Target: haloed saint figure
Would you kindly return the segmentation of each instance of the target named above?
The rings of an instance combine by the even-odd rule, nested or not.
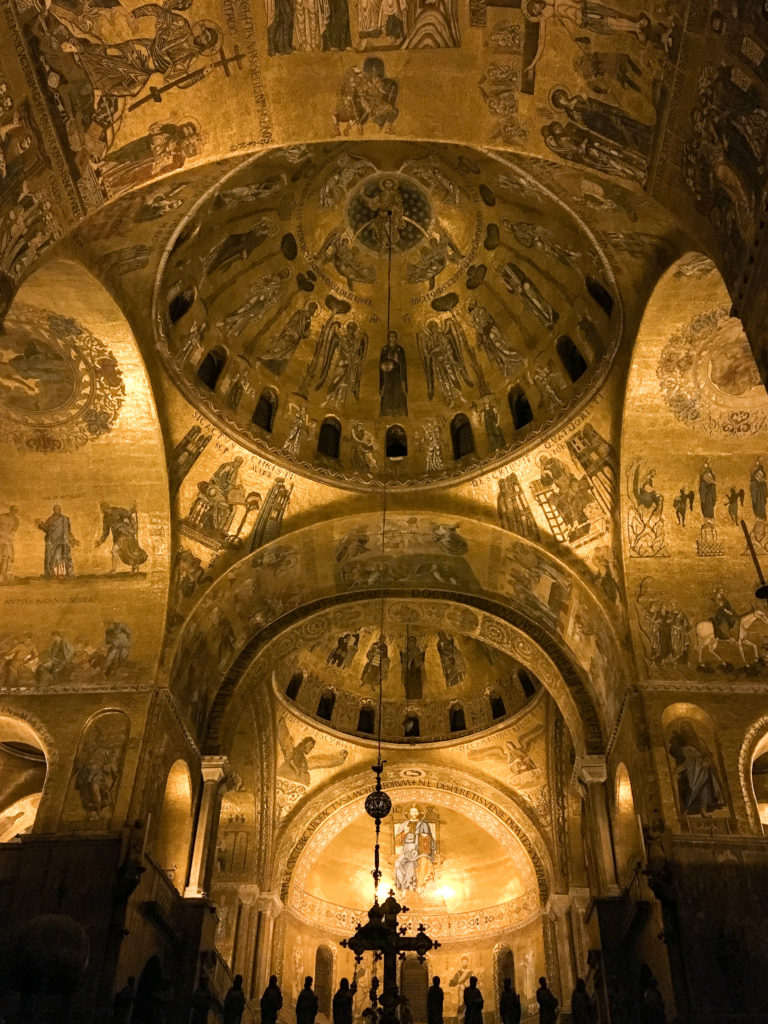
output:
[[[427,883],[434,880],[437,855],[437,844],[431,824],[427,821],[417,806],[411,806],[408,810],[406,820],[394,825],[395,849],[395,864],[394,868],[395,884],[398,892],[414,891],[421,892]]]

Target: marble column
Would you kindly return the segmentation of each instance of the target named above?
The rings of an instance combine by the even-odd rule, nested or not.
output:
[[[255,944],[255,959],[253,977],[252,995],[256,998],[260,996],[267,984],[271,972],[272,962],[272,950],[275,921],[283,909],[283,903],[276,892],[263,892],[256,898],[255,907],[257,914],[257,920]]]
[[[608,810],[606,785],[607,777],[607,765],[604,755],[585,755],[577,759],[576,768],[577,775],[585,800],[586,830],[591,856],[593,875],[592,882],[595,889],[594,895],[599,898],[619,895]]]
[[[232,958],[233,972],[243,976],[243,990],[251,998],[254,981],[259,910],[257,905],[262,892],[257,884],[237,884],[236,889],[241,904]]]
[[[223,756],[207,756],[202,759],[201,770],[203,785],[202,794],[196,824],[189,880],[184,893],[185,898],[206,898],[209,891],[212,872],[222,794],[229,767],[228,759]]]
[[[561,1006],[570,1006],[570,997],[575,986],[574,959],[571,930],[569,920],[571,901],[568,894],[552,894],[547,902],[546,913],[551,922],[559,972],[559,985],[561,1001]]]

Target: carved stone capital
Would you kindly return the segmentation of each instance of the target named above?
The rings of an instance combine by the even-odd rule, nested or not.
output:
[[[586,785],[597,784],[601,784],[607,782],[607,763],[604,755],[583,755],[577,758],[575,767],[577,778]]]
[[[566,893],[551,893],[545,908],[545,913],[553,918],[558,918],[567,913],[571,905],[571,896]]]
[[[205,755],[201,761],[201,772],[204,784],[211,783],[219,783],[225,779],[230,770],[229,762],[227,756],[213,755]]]
[[[256,906],[262,894],[259,886],[254,883],[238,883],[236,886],[236,892],[241,903],[245,906],[253,907]]]
[[[273,919],[278,917],[285,907],[277,892],[261,892],[255,901],[255,905],[259,911],[266,914]]]

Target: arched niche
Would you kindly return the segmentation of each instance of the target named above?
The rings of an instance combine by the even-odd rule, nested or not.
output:
[[[689,253],[663,273],[649,299],[636,338],[625,394],[622,438],[620,494],[624,561],[631,625],[640,673],[650,679],[707,679],[725,670],[733,678],[766,679],[768,667],[760,652],[768,637],[768,615],[755,607],[755,570],[745,553],[744,520],[759,558],[768,558],[768,458],[768,398],[740,321],[732,313],[731,298],[715,265],[698,253]]]
[[[729,819],[731,815],[727,778],[716,726],[710,715],[694,703],[680,702],[668,706],[662,714],[661,719],[673,798],[679,819],[684,829],[695,832],[712,819]]]
[[[763,715],[747,731],[739,753],[738,769],[745,809],[752,829],[759,834],[768,834],[768,774],[765,770],[765,766],[768,761],[768,715]]]
[[[0,477],[5,483],[0,514],[11,516],[3,532],[11,532],[11,551],[6,553],[2,583],[3,607],[0,641],[17,643],[19,654],[4,664],[4,686],[46,693],[56,687],[98,689],[107,683],[145,684],[153,674],[161,644],[169,574],[169,496],[164,445],[152,391],[137,341],[122,311],[97,279],[75,260],[54,257],[22,284],[7,315],[1,343],[27,387],[0,386]],[[30,616],[27,602],[31,599],[36,613]]]
[[[499,638],[517,645],[521,663],[536,646],[545,651],[551,667],[534,671],[546,688],[559,687],[556,697],[577,749],[603,750],[606,722],[614,720],[624,683],[623,663],[610,618],[585,584],[569,569],[533,543],[473,520],[435,513],[427,516],[389,517],[392,528],[408,530],[412,541],[407,558],[388,556],[390,583],[387,594],[399,600],[416,585],[422,598],[446,600],[458,624],[466,620],[487,631],[487,641],[496,646]],[[200,659],[193,651],[202,636],[209,651],[217,650],[219,641],[214,609],[233,626],[238,648],[226,667],[209,658],[206,671],[208,716],[205,752],[218,753],[226,709],[245,676],[247,667],[263,647],[289,627],[333,603],[341,606],[380,593],[375,585],[381,578],[374,549],[350,543],[355,537],[381,529],[378,516],[366,513],[304,528],[293,535],[295,558],[280,567],[280,587],[297,590],[292,609],[282,607],[278,616],[268,596],[276,584],[268,545],[241,560],[208,589],[176,642],[169,677],[184,709],[191,680],[200,674]],[[244,589],[258,596],[258,610],[232,598]],[[428,590],[424,590],[424,578],[412,571],[417,563],[429,566]],[[308,559],[309,551],[333,551],[334,558]],[[586,620],[591,624],[588,636],[581,627]]]
[[[180,759],[172,764],[168,772],[158,826],[151,849],[152,855],[179,893],[184,893],[193,825],[192,785],[188,765]]]
[[[72,774],[65,799],[62,822],[67,829],[94,829],[106,831],[110,828],[118,795],[130,730],[130,720],[122,710],[105,709],[93,716],[85,725],[79,739]]]
[[[625,887],[629,884],[643,857],[643,845],[630,777],[626,766],[622,761],[615,772],[614,790],[615,810],[613,823],[614,831],[614,847],[618,880],[621,887]]]
[[[47,745],[37,731],[25,721],[5,714],[0,714],[0,843],[8,842],[20,835],[31,832],[34,827],[48,772]]]

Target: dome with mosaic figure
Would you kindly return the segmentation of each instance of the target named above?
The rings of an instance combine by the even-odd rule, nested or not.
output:
[[[276,658],[272,672],[273,688],[285,706],[339,732],[372,739],[378,732],[379,683],[382,688],[382,739],[388,743],[431,741],[479,733],[522,712],[542,689],[534,672],[496,647],[451,628],[436,629],[432,626],[408,626],[386,622],[384,627],[370,623],[352,625],[334,635],[295,650],[293,656]]]
[[[520,454],[558,429],[593,394],[607,371],[621,332],[621,304],[611,270],[586,226],[531,175],[495,157],[451,146],[359,142],[278,150],[257,158],[217,185],[180,227],[164,262],[156,290],[158,346],[168,373],[197,409],[243,446],[303,474],[359,490],[376,482],[414,487],[471,478]]]

